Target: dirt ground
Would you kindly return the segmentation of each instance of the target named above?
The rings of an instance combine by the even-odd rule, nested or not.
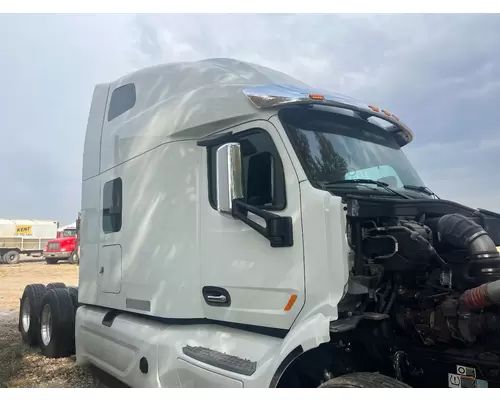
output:
[[[73,285],[76,286],[78,282],[78,267],[70,264],[61,262],[55,265],[48,265],[43,261],[36,259],[27,259],[22,263],[12,266],[4,264],[0,264],[0,310],[7,311],[17,311],[19,308],[19,300],[21,297],[25,286],[32,283],[38,283],[47,284],[53,282],[62,282],[69,286]]]
[[[61,263],[54,265],[47,265],[44,261],[28,259],[14,266],[0,265],[0,388],[11,387],[28,387],[32,388],[45,387],[55,388],[110,387],[110,385],[103,382],[102,373],[92,368],[77,366],[74,358],[50,359],[43,357],[38,349],[29,348],[21,343],[18,327],[19,300],[26,285],[32,283],[40,283],[63,282],[67,285],[77,285],[78,279],[78,267],[67,263]]]

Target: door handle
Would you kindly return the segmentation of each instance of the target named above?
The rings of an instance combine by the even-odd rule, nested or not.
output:
[[[208,301],[216,303],[225,303],[227,300],[226,296],[222,295],[215,296],[213,295],[208,295],[206,296]]]
[[[202,293],[205,301],[209,306],[222,307],[229,307],[231,304],[231,299],[229,294],[227,290],[220,287],[206,286],[202,288]]]

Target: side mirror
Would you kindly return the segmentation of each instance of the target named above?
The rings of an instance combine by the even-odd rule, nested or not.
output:
[[[232,214],[232,204],[234,199],[239,199],[243,198],[243,187],[242,170],[241,151],[240,144],[236,143],[228,143],[219,147],[216,154],[217,191],[217,202],[218,212]]]

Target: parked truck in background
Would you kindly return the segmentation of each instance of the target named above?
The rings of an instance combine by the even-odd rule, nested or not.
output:
[[[56,264],[60,261],[68,261],[73,264],[78,264],[77,237],[77,228],[76,223],[74,223],[60,228],[57,233],[57,238],[48,241],[43,253],[45,259],[47,264]]]
[[[66,225],[59,228],[58,229],[56,238],[65,237],[75,236],[76,234],[76,223],[71,223],[73,224]]]
[[[59,221],[45,220],[23,219],[0,219],[0,261],[9,264],[17,264],[20,260],[20,255],[35,256],[41,256],[48,242],[56,236],[59,225]]]
[[[78,364],[91,363],[132,387],[472,387],[500,387],[500,254],[500,214],[438,198],[427,188],[402,150],[414,137],[411,129],[389,110],[311,87],[277,71],[236,60],[216,59],[163,65],[135,72],[110,83],[96,85],[91,103],[83,154],[79,287],[34,284],[26,286],[21,301],[19,326],[24,342],[39,346],[47,357],[64,357],[75,353]]]

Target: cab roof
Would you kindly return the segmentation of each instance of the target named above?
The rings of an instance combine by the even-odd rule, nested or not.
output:
[[[131,83],[135,84],[136,96],[136,104],[127,114],[126,120],[138,117],[155,109],[151,118],[164,121],[162,136],[173,136],[185,138],[198,138],[214,132],[226,121],[238,122],[262,110],[284,107],[291,104],[312,103],[351,110],[365,117],[385,121],[384,129],[393,132],[398,142],[402,146],[412,141],[413,135],[409,128],[390,112],[361,102],[349,97],[314,88],[292,77],[278,71],[252,63],[226,58],[214,58],[193,62],[178,62],[159,65],[139,70],[110,83],[112,90]],[[202,127],[206,128],[212,124],[214,129],[204,129],[197,132],[193,128]],[[158,115],[158,109],[163,109]]]

